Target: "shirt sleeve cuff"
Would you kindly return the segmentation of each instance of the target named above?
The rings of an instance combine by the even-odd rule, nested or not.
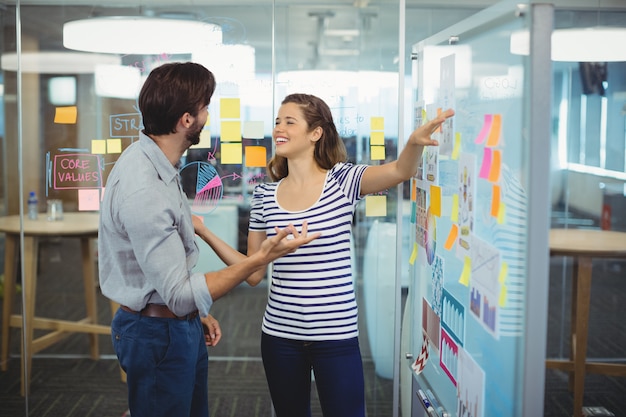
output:
[[[206,317],[209,313],[211,307],[213,303],[213,300],[208,290],[205,279],[204,274],[200,273],[195,273],[191,275],[190,280],[195,303],[198,309],[199,313],[201,317]]]

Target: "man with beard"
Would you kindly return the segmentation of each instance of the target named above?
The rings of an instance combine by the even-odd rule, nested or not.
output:
[[[308,236],[306,225],[299,232],[291,225],[284,229],[276,229],[276,235],[265,240],[262,250],[236,264],[218,271],[204,273],[192,272],[199,256],[194,233],[208,234],[206,226],[192,217],[188,201],[180,186],[178,166],[183,153],[192,145],[199,142],[200,133],[208,118],[208,106],[215,88],[214,75],[202,65],[189,63],[166,63],[150,72],[139,94],[138,104],[144,122],[139,140],[128,147],[116,162],[108,177],[101,208],[98,244],[100,287],[105,296],[120,304],[111,324],[113,346],[122,368],[127,375],[129,409],[132,417],[208,416],[208,361],[207,346],[215,346],[222,336],[219,324],[209,313],[212,303],[259,269],[264,269],[272,261],[315,239],[319,234]]]

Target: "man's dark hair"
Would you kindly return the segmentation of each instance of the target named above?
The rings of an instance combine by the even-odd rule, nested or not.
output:
[[[138,98],[138,105],[143,118],[144,133],[150,135],[162,135],[175,133],[176,125],[181,116],[187,112],[195,117],[201,108],[208,105],[216,87],[216,82],[213,74],[206,68],[200,64],[189,62],[183,63],[177,62],[164,64],[152,70],[143,85]]]

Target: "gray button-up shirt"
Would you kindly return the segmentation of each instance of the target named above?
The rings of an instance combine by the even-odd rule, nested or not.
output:
[[[192,272],[199,255],[188,201],[180,186],[178,170],[173,166],[153,140],[141,132],[140,139],[128,147],[116,162],[107,180],[101,209],[98,241],[99,279],[102,292],[107,297],[136,311],[143,309],[147,303],[166,304],[174,314],[183,316],[197,309],[203,317],[208,314],[213,301],[206,284],[204,274]]]

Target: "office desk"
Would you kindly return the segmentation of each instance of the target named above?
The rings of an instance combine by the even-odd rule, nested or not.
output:
[[[549,238],[550,256],[556,256],[573,257],[574,264],[572,292],[570,360],[546,360],[546,367],[570,372],[570,387],[574,392],[574,417],[582,416],[585,373],[596,373],[615,376],[626,376],[626,364],[587,362],[586,357],[588,334],[588,324],[590,305],[590,296],[592,273],[592,258],[626,258],[626,233],[613,231],[578,229],[551,229]]]
[[[27,366],[29,381],[31,373],[33,354],[57,342],[73,332],[89,333],[91,358],[97,359],[99,355],[97,334],[110,334],[110,326],[97,325],[96,287],[94,269],[95,262],[91,248],[90,240],[97,237],[99,214],[84,212],[81,213],[65,213],[63,221],[47,221],[45,214],[40,214],[38,221],[24,218],[23,228],[24,232],[24,280],[22,287],[25,302],[23,308],[25,316],[23,332],[25,336],[22,343],[22,359],[26,351],[26,361],[22,360],[22,396],[27,392],[28,387],[24,380],[24,366]],[[78,321],[72,321],[49,318],[35,317],[38,247],[40,237],[79,238],[81,245],[81,256],[87,317]],[[1,365],[4,372],[7,368],[9,345],[10,327],[22,327],[22,316],[18,314],[11,314],[15,295],[15,288],[20,239],[20,216],[14,215],[0,218],[0,233],[6,233],[5,254],[5,285],[3,311]],[[33,339],[34,329],[42,329],[50,331],[43,336]]]

